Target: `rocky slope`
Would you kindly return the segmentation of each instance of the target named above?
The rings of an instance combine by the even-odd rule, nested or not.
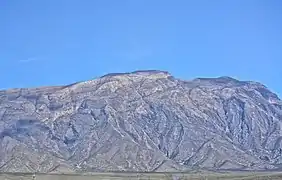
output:
[[[261,84],[254,82],[243,82],[228,77],[210,78],[200,78],[190,81],[176,79],[166,72],[158,71],[138,71],[138,72],[119,74],[110,74],[97,79],[60,87],[46,87],[30,89],[13,89],[0,91],[0,171],[9,172],[29,172],[120,171],[173,171],[195,169],[230,170],[253,170],[276,169],[281,167],[282,159],[282,101],[273,93]]]

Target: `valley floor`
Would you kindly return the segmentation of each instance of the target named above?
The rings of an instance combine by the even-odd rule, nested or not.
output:
[[[240,173],[236,172],[237,173],[95,173],[90,175],[74,174],[37,174],[33,178],[33,174],[15,173],[0,173],[0,180],[219,180],[217,179],[225,180],[223,179],[230,180],[271,180],[277,180],[282,179],[282,172],[261,172],[257,173],[245,172]]]

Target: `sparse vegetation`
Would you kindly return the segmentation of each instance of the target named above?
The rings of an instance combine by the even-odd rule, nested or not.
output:
[[[241,172],[243,173],[236,172],[236,173],[206,173],[201,174],[197,173],[196,174],[184,173],[95,173],[90,175],[88,174],[37,174],[34,178],[33,174],[25,173],[6,173],[0,174],[0,180],[29,180],[33,179],[40,180],[95,180],[114,180],[112,179],[119,180],[219,180],[217,179],[225,180],[223,179],[230,180],[275,180],[282,179],[282,173],[275,172],[271,173],[267,172],[261,173]]]

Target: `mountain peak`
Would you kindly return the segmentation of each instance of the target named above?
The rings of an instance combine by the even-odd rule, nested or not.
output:
[[[124,76],[144,76],[161,77],[166,78],[171,76],[171,74],[170,73],[166,71],[154,70],[140,70],[131,72],[123,73],[110,73],[103,76],[101,78],[109,77]]]

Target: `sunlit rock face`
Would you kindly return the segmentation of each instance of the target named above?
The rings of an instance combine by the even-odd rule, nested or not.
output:
[[[228,77],[210,78],[200,78],[189,81],[176,79],[167,72],[159,71],[138,71],[130,73],[109,74],[97,79],[60,87],[46,87],[30,89],[13,89],[0,91],[0,170],[6,172],[73,172],[116,171],[181,171],[193,169],[218,170],[266,170],[279,169],[282,162],[282,102],[277,96],[260,83],[240,81]]]

